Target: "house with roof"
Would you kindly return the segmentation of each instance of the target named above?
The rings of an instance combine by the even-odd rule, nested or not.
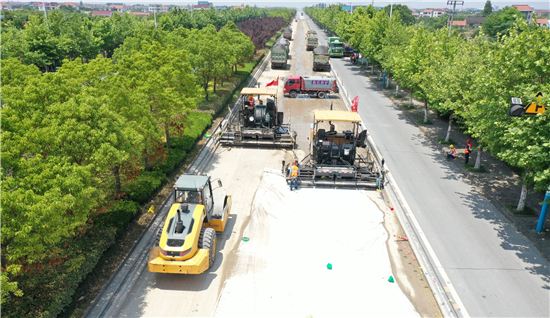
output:
[[[208,4],[203,4],[193,5],[193,10],[206,10],[210,9],[211,5],[207,3]]]
[[[549,15],[550,15],[550,10],[535,10],[535,12],[534,12],[536,16]]]
[[[476,28],[480,26],[486,19],[486,17],[467,17],[465,20],[466,27],[467,26],[472,28]]]
[[[444,15],[445,11],[444,9],[434,9],[433,11],[433,15],[431,16],[436,17],[442,17]]]
[[[131,14],[135,16],[141,17],[145,17],[145,18],[149,16],[152,13],[148,12],[128,12]]]
[[[92,12],[92,16],[99,16],[110,17],[116,12],[117,14],[121,14],[116,11],[109,11],[101,10],[97,10]]]
[[[216,11],[217,10],[224,10],[228,9],[228,7],[224,5],[220,6],[216,6],[214,7]]]
[[[64,2],[66,3],[60,3],[59,6],[65,5],[63,6],[68,6],[72,7],[77,8],[80,6],[74,3],[68,2]]]
[[[43,2],[30,2],[29,5],[31,8],[32,9],[37,9],[41,11],[47,10],[48,11],[56,10],[59,9],[59,6],[57,2],[49,2],[51,3]]]
[[[160,13],[162,9],[162,4],[149,4],[148,7],[148,11],[152,13]]]
[[[124,12],[124,5],[118,5],[113,4],[109,5],[109,7],[110,11],[116,11],[121,13]]]
[[[11,4],[6,2],[1,2],[1,10],[6,10],[11,11],[12,9]]]
[[[530,6],[526,5],[515,5],[511,6],[519,10],[520,12],[524,14],[527,21],[531,21],[532,17],[532,15],[534,11]]]
[[[412,15],[415,17],[419,17],[419,12],[415,11],[417,10],[412,10]]]
[[[545,27],[550,28],[550,25],[548,19],[542,18],[540,18],[536,20],[538,25],[542,27]]]
[[[231,8],[236,9],[243,9],[244,11],[245,7],[246,6],[234,6]]]
[[[453,21],[453,27],[459,28],[463,29],[466,28],[466,21],[464,20],[462,21]]]
[[[424,10],[421,15],[421,17],[432,17],[433,15],[433,10],[429,9],[428,10]]]

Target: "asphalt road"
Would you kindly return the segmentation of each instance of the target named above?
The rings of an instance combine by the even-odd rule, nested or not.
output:
[[[351,97],[359,96],[359,113],[386,161],[386,165],[396,180],[408,206],[408,212],[414,215],[433,250],[441,266],[438,271],[445,272],[449,279],[448,286],[452,286],[460,298],[456,301],[462,304],[462,314],[478,317],[548,317],[550,313],[550,264],[527,239],[518,232],[483,195],[480,191],[469,182],[457,168],[458,162],[447,162],[437,146],[427,139],[417,127],[376,87],[365,77],[360,75],[358,67],[351,64],[347,59],[332,59],[334,69],[342,80]],[[310,19],[310,25],[317,31],[321,41],[326,43],[326,35]]]

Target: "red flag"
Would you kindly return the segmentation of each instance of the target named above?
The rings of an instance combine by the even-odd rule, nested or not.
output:
[[[273,86],[278,86],[279,77],[278,76],[276,80],[274,80],[266,85],[266,87]]]
[[[357,112],[358,112],[358,96],[357,96],[350,102],[352,103],[351,110]]]

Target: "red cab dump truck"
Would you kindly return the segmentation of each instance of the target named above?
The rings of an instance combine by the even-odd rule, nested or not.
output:
[[[292,98],[296,98],[297,94],[302,94],[315,95],[319,98],[325,98],[326,95],[332,93],[337,93],[339,92],[337,84],[335,77],[311,76],[290,76],[286,81],[284,87],[284,94],[288,94]]]

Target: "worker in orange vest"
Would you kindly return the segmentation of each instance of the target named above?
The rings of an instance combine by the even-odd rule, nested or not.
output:
[[[299,169],[295,161],[294,163],[293,161],[292,166],[290,170],[289,168],[288,177],[290,180],[290,189],[292,192],[293,185],[293,183],[296,190],[298,189],[298,177],[300,173]]]
[[[452,159],[456,158],[456,148],[455,150],[454,145],[450,145],[450,150],[447,154],[447,159]]]
[[[467,144],[465,148],[465,164],[468,164],[469,160],[469,156],[471,152],[472,148],[471,140],[469,138],[467,141]]]

